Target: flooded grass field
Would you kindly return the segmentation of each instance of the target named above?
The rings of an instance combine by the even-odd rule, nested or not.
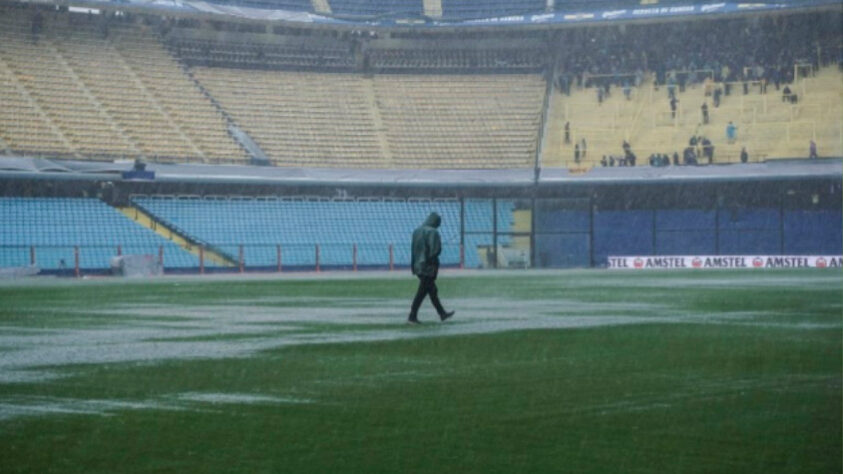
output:
[[[843,274],[833,270],[615,272],[597,271],[447,273],[440,277],[440,294],[447,308],[458,311],[453,319],[441,324],[427,301],[422,307],[420,328],[404,324],[416,282],[404,273],[341,274],[274,278],[167,278],[150,281],[35,280],[0,283],[0,462],[3,472],[244,472],[841,472],[841,322]]]

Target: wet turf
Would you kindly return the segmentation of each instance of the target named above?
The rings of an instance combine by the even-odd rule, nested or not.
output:
[[[841,472],[841,275],[832,271],[695,272],[631,273],[579,271],[442,277],[440,288],[446,305],[457,310],[455,320],[440,325],[426,302],[420,328],[403,325],[414,284],[410,278],[303,280],[182,280],[131,284],[85,283],[0,287],[0,458],[3,472],[686,472]]]

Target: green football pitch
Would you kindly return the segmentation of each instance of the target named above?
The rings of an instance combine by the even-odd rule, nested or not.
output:
[[[447,308],[458,311],[453,319],[439,324],[428,301],[422,307],[420,327],[404,324],[416,283],[407,272],[271,277],[170,277],[148,281],[85,280],[31,280],[0,283],[0,472],[73,473],[479,472],[841,473],[841,321],[843,273],[833,270],[611,272],[582,271],[450,272],[439,277],[440,294]]]

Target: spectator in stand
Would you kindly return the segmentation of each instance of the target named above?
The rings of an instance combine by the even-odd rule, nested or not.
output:
[[[735,142],[736,138],[737,126],[731,121],[729,121],[726,127],[726,131],[727,141],[731,144]]]
[[[667,80],[668,98],[671,99],[675,99],[676,93],[675,89],[676,87],[676,82],[675,78],[672,74],[671,76],[669,76]]]
[[[713,164],[714,160],[714,147],[711,141],[707,137],[703,137],[701,141],[703,153],[703,156],[708,160],[708,164]]]
[[[564,128],[564,144],[568,145],[571,143],[570,136],[570,122],[566,121]]]
[[[579,144],[575,144],[574,149],[574,160],[576,164],[580,163],[581,153],[580,149]]]
[[[782,102],[791,102],[791,90],[788,85],[785,85],[785,86],[782,91]]]
[[[676,118],[676,114],[677,106],[678,101],[674,95],[670,100],[671,118],[674,119]]]
[[[673,165],[675,166],[679,166],[680,164],[679,157],[679,153],[675,151],[673,155]]]
[[[818,157],[817,150],[817,146],[814,140],[812,139],[810,140],[809,149],[809,158],[812,159],[817,159]]]
[[[40,10],[36,11],[32,18],[31,23],[31,38],[33,43],[37,44],[39,35],[43,30],[43,22],[44,18]]]
[[[628,81],[625,81],[623,87],[623,93],[626,98],[627,101],[631,100],[631,87]]]
[[[741,163],[747,163],[748,161],[748,155],[747,151],[745,147],[742,147],[740,155],[740,159]]]
[[[580,144],[581,155],[583,159],[587,159],[587,148],[586,139],[582,137]]]
[[[697,161],[696,154],[694,148],[689,146],[685,148],[684,153],[684,157],[683,157],[685,165],[697,165]]]
[[[708,107],[707,102],[704,102],[701,107],[702,119],[702,123],[706,125],[709,123],[709,111]]]

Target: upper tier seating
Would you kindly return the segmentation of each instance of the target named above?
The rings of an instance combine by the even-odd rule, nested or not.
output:
[[[529,13],[543,13],[546,7],[546,0],[523,0],[515,2],[508,0],[488,0],[480,2],[473,0],[442,0],[442,14],[443,18],[457,18],[461,19],[470,18],[486,18],[499,17]]]
[[[123,130],[119,128],[50,40],[41,35],[36,42],[32,40],[26,25],[18,16],[2,14],[0,18],[0,64],[12,73],[18,86],[13,90],[19,94],[19,99],[31,104],[33,110],[44,112],[34,114],[43,121],[39,128],[52,130],[59,138],[50,140],[53,144],[47,146],[43,151],[47,152],[58,144],[68,147],[61,151],[65,154],[78,153],[89,157],[112,156],[135,157],[141,155],[141,151]],[[35,144],[26,140],[17,140],[11,135],[7,138],[13,151],[28,152],[41,150],[32,148]],[[0,111],[3,116],[14,112],[4,107]]]
[[[299,166],[434,168],[489,168],[530,167],[534,156],[544,88],[542,77],[529,75],[473,75],[469,76],[379,75],[372,79],[357,75],[339,75],[327,76],[311,73],[250,71],[214,68],[195,68],[195,76],[245,130],[249,132],[276,165]]]
[[[423,4],[422,0],[380,0],[373,2],[370,0],[327,0],[331,7],[332,12],[336,15],[369,16],[404,16],[417,17],[423,15]]]
[[[715,147],[714,163],[738,162],[742,147],[746,147],[750,161],[807,156],[809,141],[816,141],[821,156],[839,156],[843,151],[839,136],[843,108],[843,85],[837,65],[839,50],[839,15],[796,14],[796,15],[659,25],[627,25],[621,28],[571,30],[560,34],[557,50],[556,88],[549,101],[542,165],[585,168],[599,164],[604,155],[622,156],[621,143],[628,140],[637,156],[637,165],[647,165],[649,155],[679,152],[680,158],[692,135],[708,137]],[[588,156],[576,164],[574,146],[585,138]],[[725,128],[730,121],[739,127],[735,143],[726,143]],[[671,114],[668,96],[672,88],[678,98],[675,117]],[[782,101],[782,92],[788,85],[799,101]],[[571,143],[564,143],[564,123],[570,122]],[[701,108],[707,102],[710,123],[703,123]],[[599,86],[609,87],[610,94],[598,95]],[[713,92],[720,89],[719,106],[715,106]],[[662,41],[651,41],[655,27]],[[630,86],[629,100],[624,95],[624,84]],[[825,63],[833,67],[816,69]],[[766,93],[759,93],[766,82]]]
[[[258,143],[274,164],[285,166],[381,167],[385,164],[376,130],[370,98],[367,92],[367,80],[361,76],[348,74],[327,75],[314,73],[263,71],[214,68],[194,68],[194,76],[219,102],[239,125]]]
[[[379,114],[385,129],[392,161],[396,166],[422,168],[522,168],[532,166],[535,155],[544,89],[544,83],[539,75],[417,75],[377,75],[374,79]]]
[[[280,29],[267,34],[265,25],[243,34],[233,22],[219,32],[186,26],[179,32],[166,33],[172,24],[149,26],[139,21],[43,11],[43,32],[34,35],[30,28],[33,10],[0,6],[0,152],[57,158],[97,159],[138,158],[161,162],[247,163],[247,154],[228,132],[230,123],[247,132],[277,166],[392,168],[501,168],[533,166],[540,135],[544,135],[542,165],[586,167],[596,165],[603,155],[619,155],[622,141],[630,141],[641,165],[651,153],[680,152],[693,132],[708,136],[718,149],[716,162],[736,160],[745,145],[753,160],[804,155],[810,139],[816,140],[821,156],[840,155],[840,76],[829,67],[816,76],[792,84],[794,72],[839,60],[839,15],[808,13],[696,22],[565,28],[539,40],[532,33],[507,31],[501,39],[471,31],[470,44],[460,42],[460,32],[437,35],[400,32],[396,37],[364,40],[352,34],[317,34],[305,29]],[[716,111],[699,79],[709,77],[738,89],[746,81],[752,93],[725,95]],[[553,64],[553,78],[572,86],[570,95],[556,91],[548,97],[547,123],[541,124],[546,82],[540,72]],[[671,71],[676,71],[680,99],[676,119],[670,117],[665,90]],[[799,103],[782,103],[772,92],[775,83],[792,85]],[[723,130],[728,120],[738,124],[738,142],[724,147]],[[573,164],[574,143],[585,137],[588,143],[588,158]],[[708,99],[712,123],[697,128],[700,104]],[[613,93],[598,106],[595,85],[609,83]],[[562,143],[564,122],[571,122],[572,144]],[[769,81],[767,96],[756,94],[759,80]],[[623,97],[621,84],[631,83],[630,101]]]
[[[0,109],[0,136],[10,151],[24,154],[86,158],[145,158],[151,161],[189,161],[244,162],[245,153],[228,134],[224,118],[191,80],[166,53],[154,37],[135,26],[116,24],[106,30],[101,25],[78,15],[57,14],[45,16],[43,33],[32,35],[22,14],[4,11],[0,18],[0,76],[6,86],[0,94],[10,106]]]
[[[292,44],[280,44],[225,41],[215,41],[197,38],[185,38],[174,36],[167,39],[167,48],[187,65],[192,66],[222,67],[252,69],[338,70],[343,71],[351,71],[356,63],[348,44],[337,41],[311,41],[303,41]]]
[[[545,65],[547,57],[540,49],[464,49],[450,48],[446,50],[428,49],[378,49],[374,48],[369,50],[370,63],[375,70],[382,72],[401,72],[408,71],[412,72],[449,71],[489,71],[493,72],[522,71],[536,72],[541,70]]]
[[[133,222],[117,211],[97,199],[83,198],[0,198],[0,222],[4,223],[0,228],[0,266],[25,266],[30,264],[30,247],[35,246],[36,264],[43,269],[74,268],[74,246],[80,247],[79,263],[81,269],[107,269],[120,246],[123,254],[147,254],[158,255],[159,247],[164,247],[164,267],[195,267],[199,264],[195,257],[152,231]]]
[[[238,0],[235,2],[224,0],[211,0],[211,3],[218,3],[228,5],[235,3],[239,5],[256,8],[289,10],[296,11],[312,11],[312,7],[311,0]]]
[[[315,243],[320,245],[320,264],[350,266],[353,262],[353,247],[356,243],[358,265],[385,266],[389,264],[389,246],[393,245],[393,258],[396,265],[409,265],[409,235],[434,210],[442,216],[441,234],[443,246],[441,260],[444,265],[459,265],[460,202],[456,201],[391,201],[375,200],[342,201],[264,198],[260,199],[206,199],[135,197],[133,202],[184,234],[208,243],[232,256],[239,256],[239,245],[244,245],[244,259],[247,266],[274,267],[277,263],[277,245],[281,245],[283,266],[310,266],[315,264]],[[467,200],[465,208],[466,267],[473,268],[481,265],[477,248],[492,244],[492,204],[490,200]],[[498,226],[501,233],[510,232],[513,224],[513,202],[501,200],[498,204]],[[510,240],[507,235],[501,235],[498,243],[505,246]],[[468,234],[481,231],[487,234]]]

